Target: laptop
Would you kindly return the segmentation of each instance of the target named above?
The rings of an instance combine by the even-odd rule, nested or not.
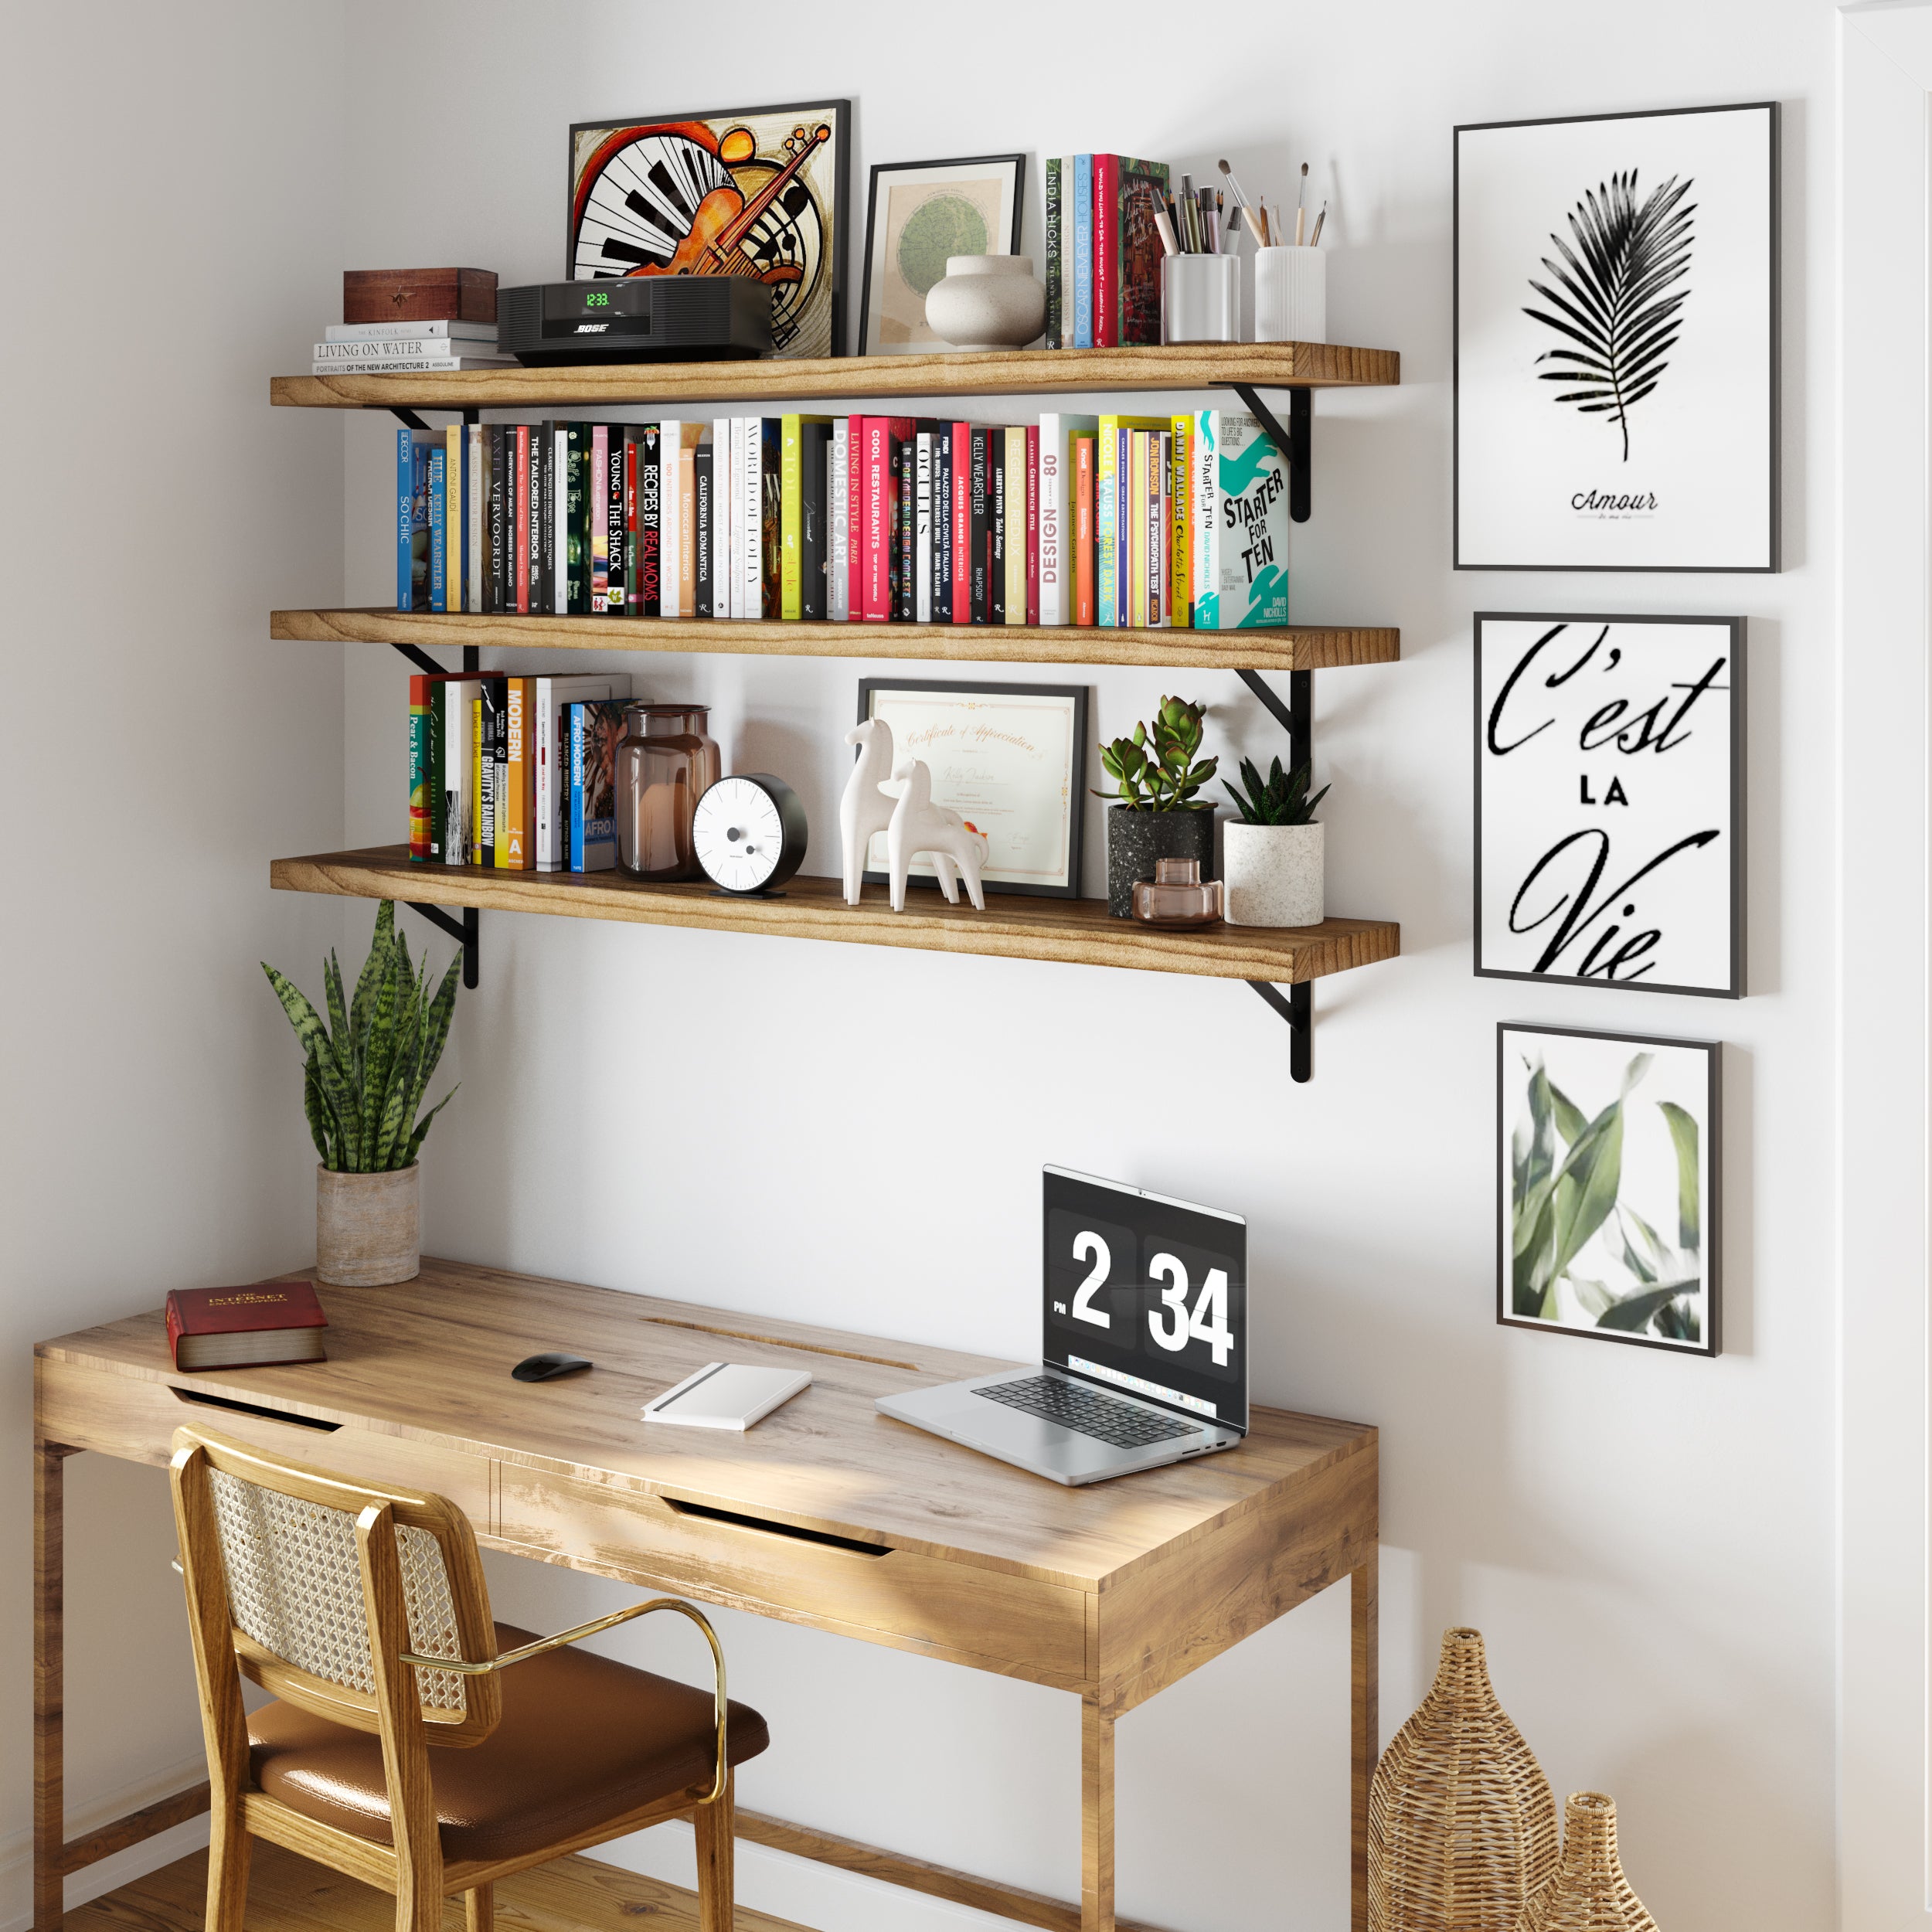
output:
[[[1079,1486],[1238,1445],[1249,1428],[1245,1295],[1245,1221],[1240,1216],[1049,1165],[1043,1172],[1043,1359],[1038,1370],[1014,1370],[876,1399],[880,1412],[1063,1484]]]

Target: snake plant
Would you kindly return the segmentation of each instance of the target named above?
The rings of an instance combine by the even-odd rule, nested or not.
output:
[[[1202,741],[1206,706],[1164,696],[1150,725],[1136,723],[1131,738],[1123,737],[1100,747],[1101,765],[1117,787],[1114,793],[1097,790],[1095,794],[1133,811],[1213,810],[1213,801],[1195,796],[1218,770],[1218,759],[1195,761]]]
[[[385,900],[379,905],[372,947],[345,1009],[342,975],[332,948],[324,968],[328,1022],[286,976],[263,961],[263,968],[306,1054],[304,1095],[308,1122],[324,1168],[334,1172],[373,1172],[405,1168],[414,1163],[430,1123],[455,1091],[454,1088],[418,1121],[417,1111],[446,1042],[453,1017],[461,957],[455,958],[432,997],[427,960],[413,968],[403,935],[395,929],[395,903]]]

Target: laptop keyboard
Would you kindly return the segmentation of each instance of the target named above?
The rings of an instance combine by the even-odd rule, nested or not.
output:
[[[1196,1426],[1167,1418],[1060,1379],[1044,1376],[979,1387],[975,1393],[1118,1447],[1134,1448],[1195,1434]]]

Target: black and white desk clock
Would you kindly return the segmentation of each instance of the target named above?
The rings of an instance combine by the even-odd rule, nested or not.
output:
[[[705,873],[721,891],[736,896],[774,893],[796,874],[805,855],[808,838],[807,818],[798,796],[783,780],[768,774],[734,774],[717,781],[706,791],[696,807],[692,829],[694,852]]]

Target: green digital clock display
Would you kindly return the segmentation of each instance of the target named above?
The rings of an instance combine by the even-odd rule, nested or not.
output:
[[[586,294],[584,299],[586,309],[600,308],[607,308],[610,305],[610,296],[607,291],[593,291]]]

